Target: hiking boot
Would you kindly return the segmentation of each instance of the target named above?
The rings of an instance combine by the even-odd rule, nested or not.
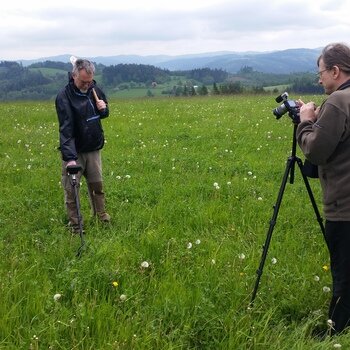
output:
[[[93,216],[97,216],[100,221],[105,223],[109,223],[111,219],[110,215],[105,211],[105,198],[103,190],[103,186],[102,182],[97,182],[93,183],[88,183],[88,190],[91,207]]]
[[[104,212],[100,213],[99,211],[97,214],[97,215],[100,221],[104,223],[110,223],[111,219],[110,215],[108,213]]]

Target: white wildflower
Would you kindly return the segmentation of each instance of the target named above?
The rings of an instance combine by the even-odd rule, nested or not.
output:
[[[240,260],[244,260],[245,258],[245,254],[244,253],[240,253],[238,256]]]
[[[59,293],[55,294],[53,297],[54,301],[56,301],[57,302],[60,298],[61,300],[62,295]]]

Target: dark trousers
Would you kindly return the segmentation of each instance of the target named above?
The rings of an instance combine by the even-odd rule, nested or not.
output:
[[[330,260],[333,283],[333,294],[329,309],[329,319],[333,321],[333,328],[332,333],[341,333],[346,327],[350,326],[350,222],[346,221],[341,221],[335,222],[327,220],[325,225],[326,241],[330,255]]]

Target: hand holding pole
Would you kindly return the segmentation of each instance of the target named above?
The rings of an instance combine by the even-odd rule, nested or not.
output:
[[[105,101],[101,99],[100,100],[94,88],[92,88],[92,91],[96,104],[97,107],[100,111],[105,109],[107,107]]]

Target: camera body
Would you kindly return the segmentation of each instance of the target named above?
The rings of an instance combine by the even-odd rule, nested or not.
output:
[[[288,112],[289,115],[295,124],[300,122],[300,108],[295,100],[292,100],[288,99],[288,94],[289,93],[285,92],[275,98],[275,101],[279,103],[283,102],[280,106],[273,109],[273,113],[277,119],[281,118],[284,114]]]

